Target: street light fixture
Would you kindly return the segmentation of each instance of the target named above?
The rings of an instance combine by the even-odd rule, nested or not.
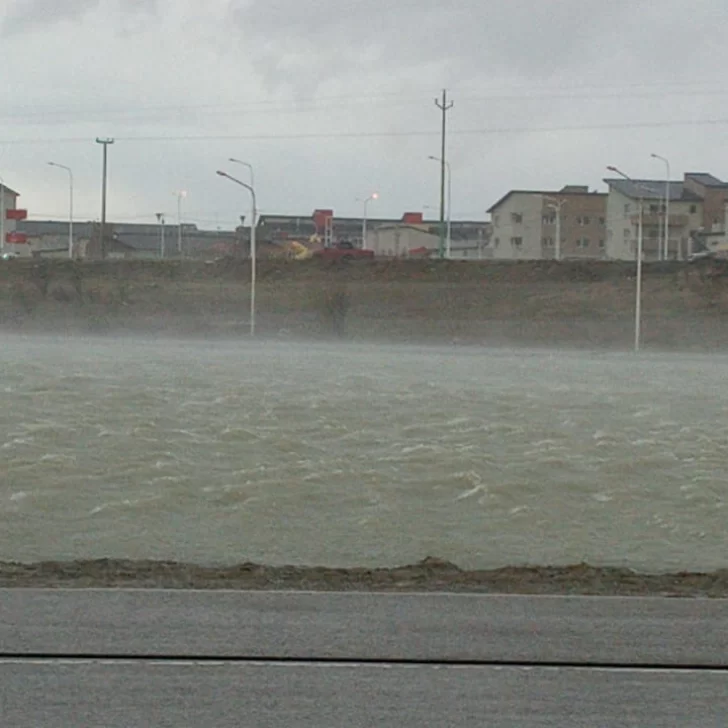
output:
[[[648,189],[635,181],[616,167],[608,165],[607,169],[619,175],[628,181],[641,191],[638,201],[638,235],[636,255],[636,286],[635,309],[634,340],[634,351],[639,353],[641,341],[641,307],[643,240],[643,214],[644,202],[642,192]]]
[[[255,216],[257,207],[256,194],[253,186],[241,181],[225,172],[218,170],[217,175],[226,178],[248,190],[251,196],[253,217],[253,223],[251,226],[250,247],[251,261],[251,281],[250,304],[250,334],[252,338],[255,334],[256,318],[256,263],[257,259],[256,242],[256,233]]]
[[[362,248],[366,248],[367,234],[367,223],[368,205],[370,201],[376,200],[379,198],[379,194],[375,192],[368,197],[364,200],[364,207],[362,223]]]
[[[452,180],[451,167],[449,161],[441,159],[443,158],[430,155],[428,159],[444,165],[447,171],[447,207],[446,230],[446,239],[445,258],[448,259],[451,257],[451,244],[452,240],[451,231],[451,212],[452,208],[451,203]]]
[[[62,169],[67,172],[69,179],[69,229],[68,252],[69,259],[73,259],[73,231],[74,215],[73,211],[74,199],[74,186],[73,173],[70,167],[50,161],[48,165]]]
[[[556,226],[554,254],[555,261],[561,260],[561,208],[569,201],[565,199],[558,200],[549,196],[544,196],[544,198],[550,202],[549,207],[555,210],[556,214]]]
[[[664,207],[664,231],[663,244],[660,259],[667,260],[669,256],[669,218],[670,196],[670,164],[668,159],[658,154],[652,153],[650,157],[660,160],[665,164],[666,168],[665,200]]]
[[[250,175],[250,185],[255,189],[255,182],[253,165],[248,162],[240,160],[239,159],[230,157],[229,160],[230,162],[244,166],[248,168]]]

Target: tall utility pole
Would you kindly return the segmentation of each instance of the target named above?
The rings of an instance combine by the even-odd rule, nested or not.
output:
[[[446,142],[447,120],[447,112],[454,106],[452,101],[448,103],[447,98],[447,90],[443,88],[441,100],[435,99],[435,105],[441,110],[442,116],[441,147],[441,154],[440,158],[441,164],[440,197],[440,230],[439,255],[441,259],[445,257],[445,200],[446,178]]]
[[[114,143],[114,140],[110,138],[97,138],[95,141],[103,146],[102,188],[102,201],[101,218],[100,241],[100,254],[102,259],[106,259],[106,236],[105,238],[106,222],[107,192],[107,152],[108,146]]]

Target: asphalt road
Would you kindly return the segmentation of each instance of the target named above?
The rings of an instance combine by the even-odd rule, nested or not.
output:
[[[636,598],[501,596],[449,594],[399,594],[119,590],[10,590],[0,590],[0,656],[48,655],[294,658],[299,659],[391,660],[680,666],[728,666],[728,600]]]
[[[520,668],[343,666],[221,664],[25,664],[0,663],[0,723],[6,728],[135,728],[168,726],[176,728],[305,728],[472,728],[478,726],[520,728],[625,728],[725,728],[728,717],[728,678],[725,674]]]
[[[463,595],[121,590],[0,590],[0,725],[4,728],[139,728],[145,726],[312,728],[497,726],[573,728],[708,728],[728,725],[728,600]]]

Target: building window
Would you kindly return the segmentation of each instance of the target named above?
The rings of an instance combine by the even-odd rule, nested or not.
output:
[[[496,237],[493,242],[494,248],[498,248],[500,243],[500,241],[498,237]]]
[[[630,204],[628,203],[624,205],[624,212],[625,214],[629,214],[630,212]]]
[[[511,244],[513,248],[519,249],[522,247],[523,241],[522,237],[512,237],[511,240]]]
[[[543,215],[542,218],[542,223],[547,225],[551,225],[555,223],[557,217],[553,214],[549,214],[551,215]]]
[[[549,248],[554,247],[554,238],[550,237],[545,237],[542,239],[542,243],[543,247],[545,247]]]
[[[697,206],[695,205],[691,205],[689,209],[690,210],[690,214],[695,214],[697,211]]]
[[[583,249],[587,249],[589,246],[590,242],[588,238],[579,238],[581,239],[577,239],[576,244],[577,248]]]
[[[587,215],[582,217],[578,218],[579,224],[583,226],[586,226],[590,224],[590,219]]]
[[[511,214],[511,219],[513,223],[515,223],[519,224],[523,222],[523,215],[520,213],[515,213],[515,212]]]
[[[623,235],[625,240],[629,240],[631,237],[631,230],[629,229],[624,229]]]
[[[464,258],[468,257],[468,251],[467,249],[463,249],[461,252],[462,257]]]
[[[659,212],[658,211],[658,205],[654,204],[651,204],[649,208],[650,212],[655,213]]]
[[[495,228],[499,227],[499,215],[494,215],[492,217],[493,225]]]
[[[599,224],[603,226],[606,222],[604,217],[600,217],[599,220]]]

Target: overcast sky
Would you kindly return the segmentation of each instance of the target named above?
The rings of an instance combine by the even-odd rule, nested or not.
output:
[[[448,155],[452,166],[453,218],[486,219],[485,210],[511,188],[557,189],[566,184],[584,184],[600,189],[610,163],[639,178],[662,178],[665,165],[649,157],[652,151],[670,158],[674,179],[689,171],[707,171],[728,179],[728,5],[725,0],[473,0],[191,0],[0,0],[0,174],[36,219],[67,217],[67,176],[45,164],[51,160],[74,168],[77,220],[100,217],[101,149],[95,137],[116,138],[109,152],[109,220],[152,221],[157,211],[176,219],[176,190],[185,189],[183,220],[208,228],[230,228],[250,206],[243,190],[214,174],[219,167],[248,180],[248,169],[227,163],[228,156],[252,162],[261,212],[309,215],[315,207],[333,208],[338,215],[361,215],[362,199],[377,190],[381,198],[369,207],[370,216],[397,216],[410,209],[437,215],[440,169],[426,157],[439,154],[439,112],[433,101],[446,86],[455,105],[449,113]]]

